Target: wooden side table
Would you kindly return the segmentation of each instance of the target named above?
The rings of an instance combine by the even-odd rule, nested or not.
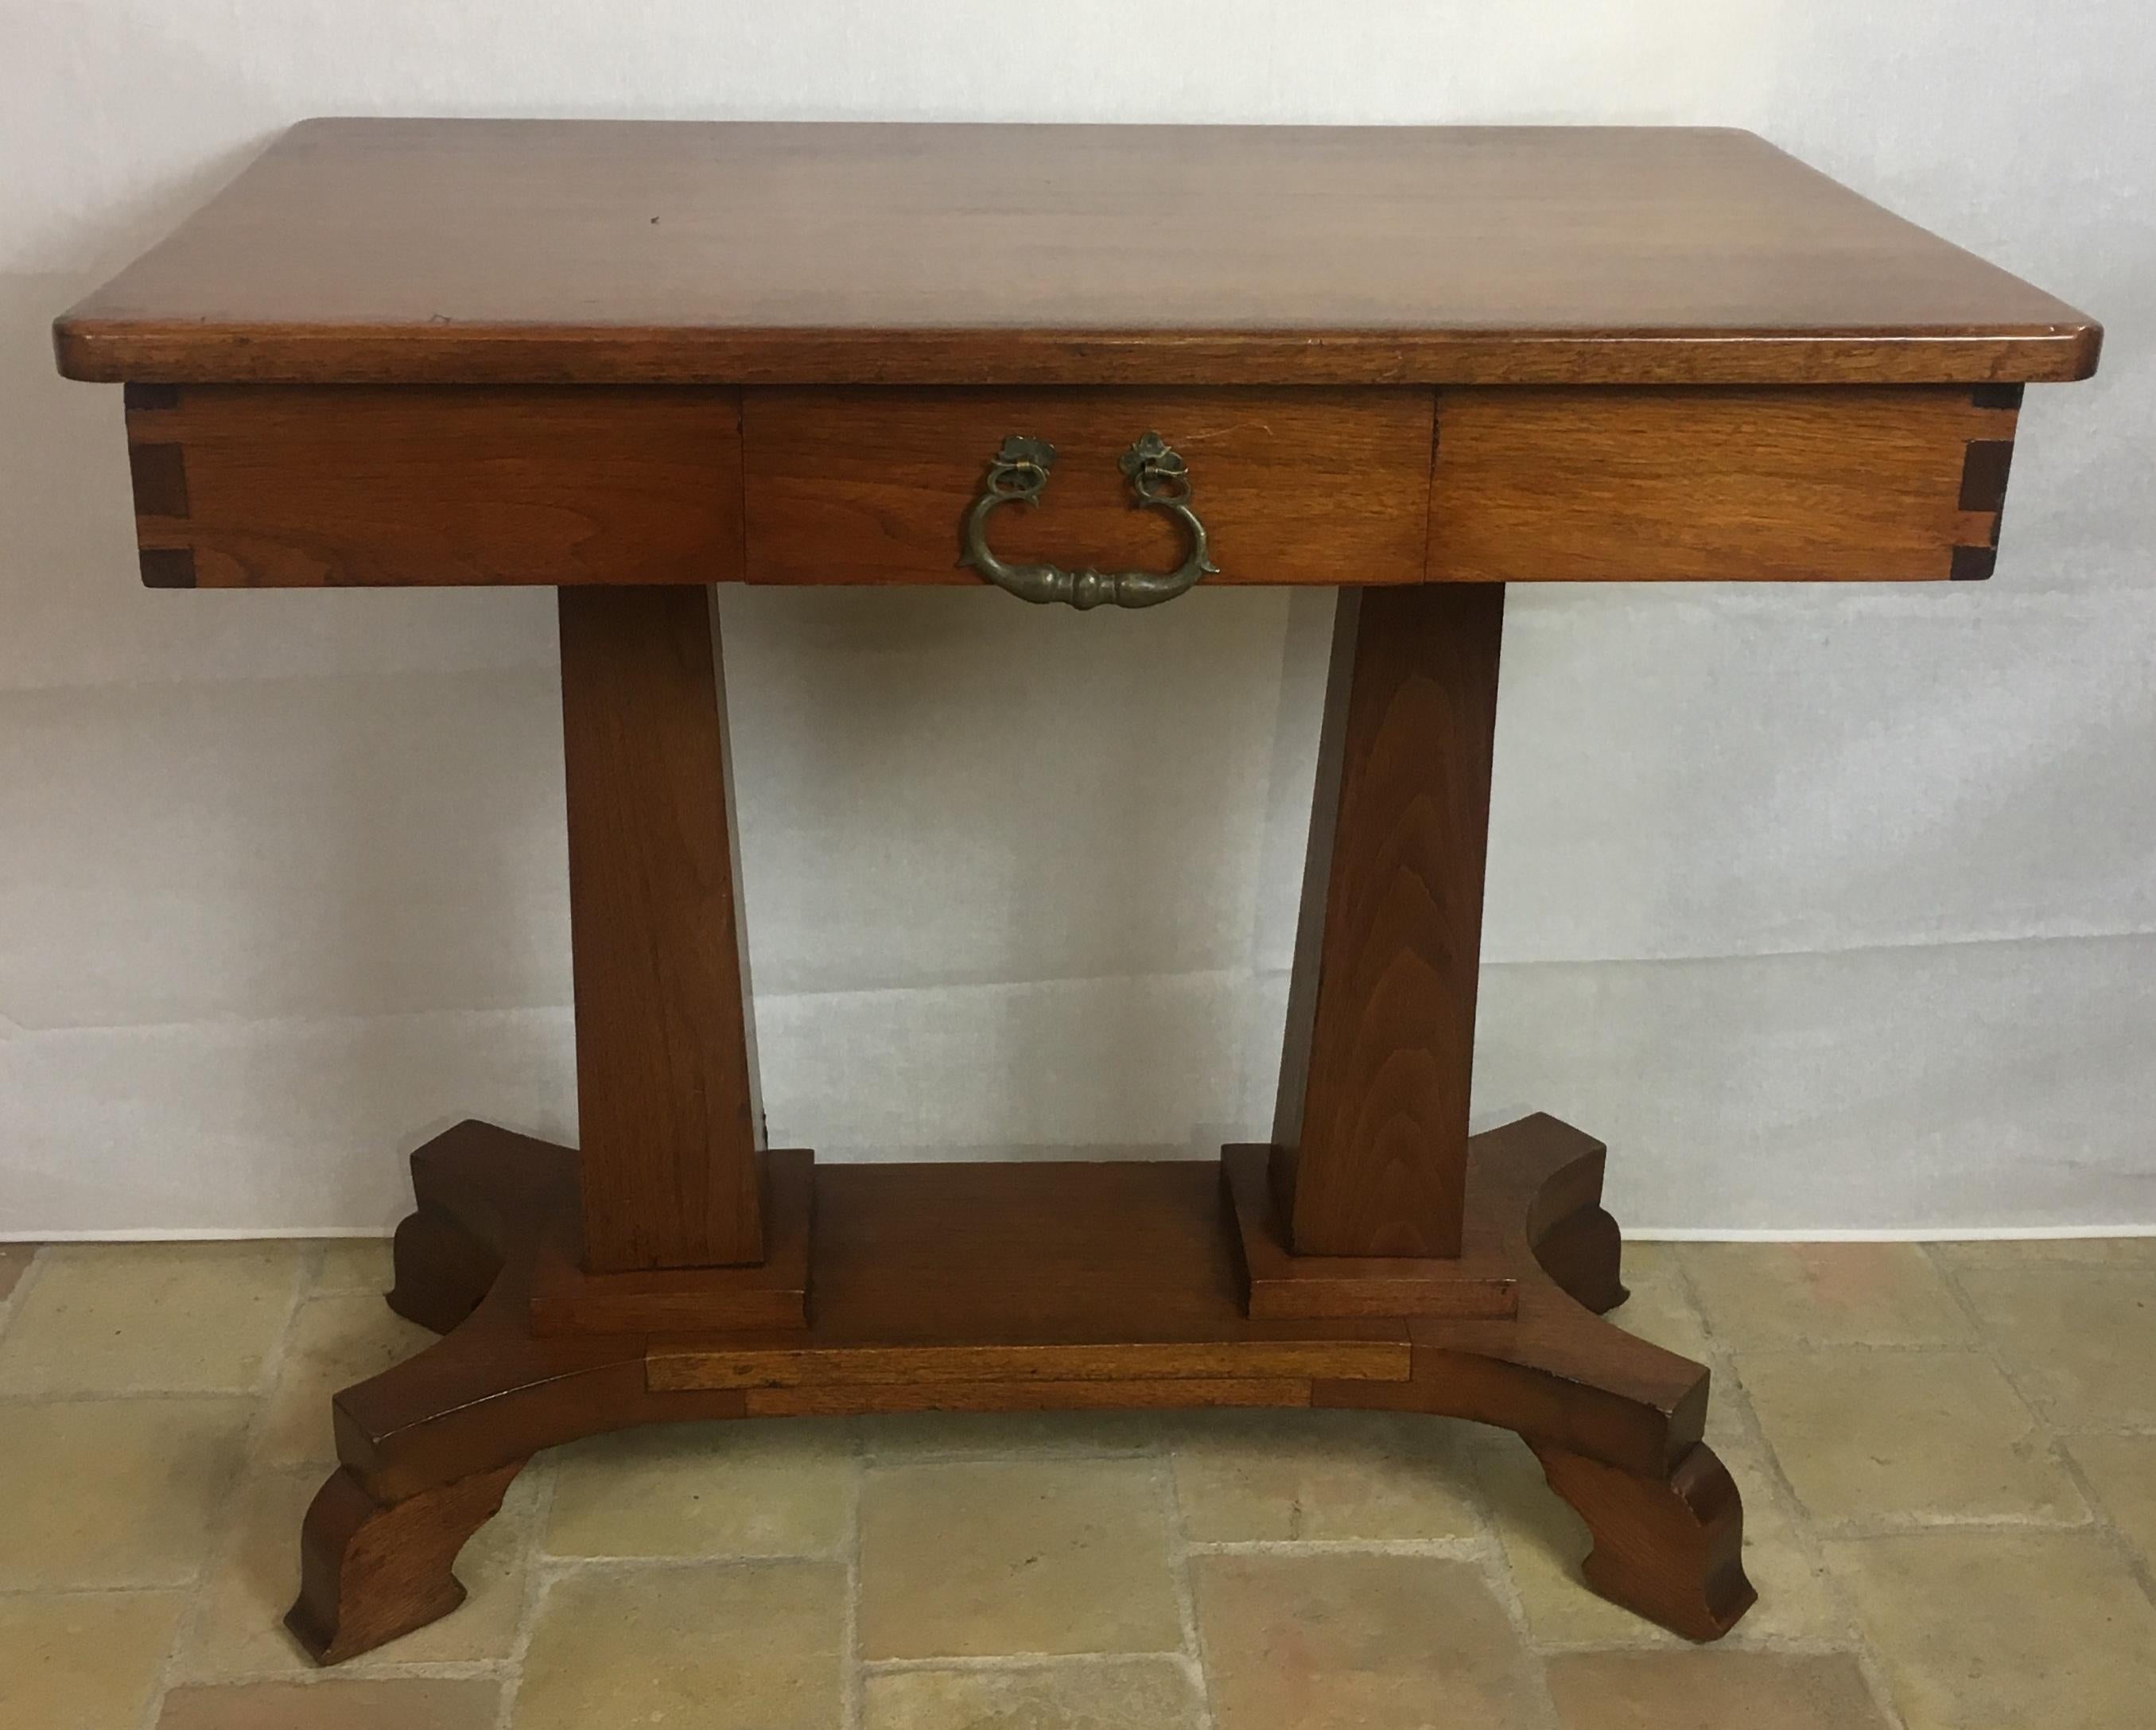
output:
[[[1684,1635],[1717,1638],[1748,1607],[1737,1491],[1702,1438],[1707,1372],[1599,1319],[1624,1295],[1599,1143],[1545,1116],[1471,1137],[1467,1114],[1503,587],[1508,581],[1958,579],[1990,575],[2022,384],[2087,377],[2101,336],[2087,317],[1882,211],[1743,132],[1661,129],[1086,129],[333,121],[295,127],[177,234],[58,321],[59,365],[70,377],[123,382],[143,579],[153,588],[532,583],[559,588],[581,1140],[576,1151],[467,1122],[418,1150],[390,1303],[443,1340],[335,1400],[340,1467],[306,1516],[295,1632],[325,1663],[365,1651],[454,1607],[454,1557],[534,1450],[596,1431],[677,1419],[927,1409],[1310,1404],[1454,1414],[1519,1431],[1595,1535],[1588,1584]],[[1311,583],[1341,590],[1277,1115],[1270,1142],[1194,1163],[835,1166],[763,1146],[711,584],[997,583],[1033,601],[1158,605],[1194,584]]]

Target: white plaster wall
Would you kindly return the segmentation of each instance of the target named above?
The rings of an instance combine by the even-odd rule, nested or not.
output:
[[[467,1111],[567,1137],[573,1120],[553,628],[546,593],[167,594],[136,586],[116,390],[62,383],[50,371],[49,318],[221,184],[278,126],[316,112],[1404,122],[1599,121],[1743,124],[2099,315],[2111,340],[2096,384],[2030,393],[1997,579],[1974,589],[1513,591],[1501,721],[1477,1116],[1544,1106],[1609,1137],[1619,1209],[1645,1229],[1920,1229],[2156,1222],[2156,497],[2150,486],[2156,25],[2138,0],[1881,7],[1849,0],[1175,4],[718,3],[718,0],[0,0],[0,1235],[380,1228],[398,1211],[404,1147]],[[774,1136],[843,1158],[1096,1144],[1194,1152],[1264,1132],[1277,1043],[1329,601],[1222,592],[1136,618],[1048,616],[990,593],[837,592],[726,595],[766,1089]]]

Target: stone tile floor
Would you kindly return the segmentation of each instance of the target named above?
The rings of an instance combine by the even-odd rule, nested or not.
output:
[[[330,1458],[326,1396],[425,1340],[380,1305],[386,1247],[356,1243],[0,1248],[0,1725],[9,1730],[2127,1730],[2156,1721],[2156,1239],[1958,1245],[1635,1246],[1625,1323],[1714,1368],[1713,1440],[1743,1487],[1758,1609],[1719,1646],[1692,1649],[1587,1594],[1575,1581],[1585,1533],[1512,1439],[1439,1420],[1346,1414],[1122,1414],[699,1425],[604,1438],[541,1457],[462,1558],[471,1601],[450,1618],[336,1672],[315,1672],[282,1632],[300,1514]]]

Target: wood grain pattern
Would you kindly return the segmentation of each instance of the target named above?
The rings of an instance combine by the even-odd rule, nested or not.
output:
[[[747,951],[743,937],[719,625],[713,593],[700,588],[563,588],[559,597],[583,1193],[583,1268],[591,1274],[761,1261],[765,1254],[757,1153],[762,1139]]]
[[[741,531],[737,402],[732,393],[703,390],[548,390],[188,388],[128,409],[140,545],[190,554],[198,585],[204,588],[480,584],[709,583],[739,577]]]
[[[475,1122],[459,1125],[413,1156],[418,1210],[398,1234],[396,1306],[448,1333],[418,1356],[336,1396],[339,1471],[311,1516],[309,1579],[294,1625],[326,1661],[355,1654],[454,1604],[449,1560],[514,1470],[535,1450],[632,1424],[754,1415],[1230,1405],[1360,1407],[1465,1417],[1518,1430],[1537,1447],[1554,1485],[1590,1521],[1604,1559],[1588,1569],[1594,1588],[1697,1639],[1722,1632],[1750,1599],[1737,1558],[1742,1510],[1701,1437],[1708,1378],[1705,1368],[1625,1334],[1582,1306],[1617,1293],[1615,1240],[1600,1232],[1601,1145],[1553,1120],[1536,1116],[1471,1141],[1472,1240],[1498,1245],[1519,1296],[1517,1317],[1255,1324],[1240,1314],[1213,1166],[1181,1163],[830,1168],[820,1173],[831,1229],[817,1233],[817,1289],[840,1300],[810,1332],[693,1343],[672,1336],[534,1333],[530,1296],[535,1256],[576,1208],[575,1155]],[[1223,1365],[1262,1363],[1296,1342],[1312,1351],[1384,1353],[1356,1363],[1383,1374],[1127,1374],[1169,1337]],[[732,1386],[663,1387],[681,1366],[726,1368]],[[1040,1373],[1060,1353],[1081,1368],[1069,1378]]]
[[[295,126],[167,239],[58,321],[59,363],[71,377],[141,382],[983,383],[1601,383],[1984,382],[2085,377],[2102,335],[2087,316],[1906,223],[1745,132],[1683,128],[815,126],[552,121],[331,120]]]
[[[1249,1320],[1244,1314],[1219,1204],[1218,1168],[1190,1162],[1059,1162],[1017,1164],[966,1163],[841,1166],[819,1170],[812,1255],[813,1324],[805,1337],[673,1336],[653,1343],[649,1371],[654,1389],[916,1383],[1403,1377],[1408,1373],[1407,1336],[1397,1319],[1327,1322]]]
[[[1594,1543],[1584,1564],[1584,1579],[1595,1590],[1689,1639],[1708,1642],[1726,1635],[1758,1598],[1742,1566],[1742,1509],[1736,1486],[1719,1459],[1703,1443],[1692,1447],[1665,1476],[1641,1476],[1544,1443],[1534,1446],[1549,1484],[1588,1522]]]
[[[991,545],[1007,560],[1048,560],[1070,568],[1171,570],[1186,556],[1182,530],[1157,511],[1133,508],[1117,459],[1142,433],[1156,429],[1189,463],[1194,506],[1206,526],[1218,571],[1205,584],[1418,582],[1423,577],[1433,405],[1428,391],[1104,391],[755,390],[743,402],[747,579],[756,583],[982,583],[978,572],[958,566],[961,518],[979,492],[989,459],[1011,433],[1047,439],[1059,454],[1040,506],[999,509],[990,521]]]
[[[654,1342],[648,1366],[653,1389],[1222,1378],[1407,1376],[1409,1342],[1399,1322],[1275,1322],[1243,1318],[1220,1214],[1216,1167],[1184,1163],[1073,1163],[1039,1165],[843,1165],[817,1173],[817,1227],[811,1261],[816,1321],[803,1341],[678,1335]]]
[[[1471,1138],[1468,1147],[1470,1205],[1481,1229],[1501,1233],[1518,1286],[1518,1308],[1512,1319],[1409,1317],[1414,1367],[1406,1383],[1313,1383],[1312,1404],[1437,1413],[1494,1425],[1663,1481],[1704,1435],[1710,1379],[1707,1369],[1604,1322],[1572,1286],[1582,1271],[1574,1260],[1545,1260],[1552,1245],[1568,1246],[1574,1237],[1567,1223],[1584,1210],[1599,1212],[1605,1158],[1602,1144],[1545,1114],[1536,1114]],[[1613,1270],[1588,1284],[1596,1301],[1617,1287]]]
[[[457,1554],[475,1531],[495,1514],[522,1462],[515,1461],[390,1502],[377,1502],[355,1474],[342,1467],[332,1473],[308,1509],[301,1534],[301,1585],[285,1621],[289,1630],[318,1664],[336,1664],[438,1620],[463,1603],[466,1590],[451,1572]]]
[[[1274,1134],[1276,1191],[1299,1255],[1438,1257],[1459,1255],[1491,768],[1504,593],[1493,586],[1343,590],[1339,597]]]
[[[997,1382],[928,1381],[893,1384],[785,1386],[753,1389],[744,1396],[749,1417],[856,1416],[906,1412],[992,1412],[1052,1410],[1183,1409],[1231,1407],[1299,1408],[1311,1404],[1312,1383],[1308,1379],[1180,1378],[1162,1380],[1139,1379]]]
[[[804,1328],[808,1322],[810,1247],[814,1192],[814,1155],[808,1149],[772,1150],[758,1154],[762,1203],[763,1256],[756,1265],[729,1267],[698,1266],[607,1273],[584,1271],[580,1229],[537,1247],[531,1276],[531,1323],[536,1334],[621,1333],[694,1330]]]
[[[1991,425],[1968,444],[1958,501],[1971,537],[1953,548],[1948,573],[1951,580],[1985,580],[1994,572],[2003,521],[2003,512],[2014,448],[2014,433],[2020,398],[2018,387],[2009,394],[1979,388],[1974,394],[1974,405]]]
[[[1268,1175],[1274,1149],[1265,1145],[1240,1145],[1222,1148],[1224,1199],[1229,1214],[1246,1313],[1255,1318],[1430,1316],[1504,1318],[1517,1312],[1517,1285],[1502,1243],[1493,1237],[1464,1242],[1459,1257],[1331,1256],[1294,1254]]]
[[[125,383],[142,578],[155,587],[540,583],[560,588],[582,1155],[468,1122],[419,1150],[391,1303],[444,1337],[333,1402],[339,1467],[309,1514],[295,1633],[326,1662],[367,1650],[454,1605],[454,1554],[535,1450],[632,1424],[780,1414],[1250,1404],[1439,1413],[1517,1430],[1595,1533],[1589,1584],[1684,1635],[1716,1638],[1747,1608],[1736,1487],[1703,1442],[1708,1373],[1599,1319],[1625,1294],[1599,1144],[1546,1117],[1466,1133],[1503,585],[1515,580],[1974,578],[1993,568],[2021,382],[2086,376],[2102,334],[2085,316],[1895,218],[1746,134],[1689,130],[819,127],[564,122],[331,121],[295,128],[171,239],[58,322],[63,371]],[[996,444],[1019,431],[1062,448],[1043,509],[998,514],[1004,557],[1165,569],[1182,552],[1164,521],[1129,509],[1115,458],[1147,429],[1183,452],[1224,581],[1341,586],[1274,1144],[1201,1163],[874,1166],[814,1172],[807,1153],[763,1155],[712,581],[957,583],[957,522]]]
[[[1454,390],[1442,393],[1431,491],[1430,577],[1448,582],[1648,580],[1917,580],[1948,578],[1958,544],[1990,543],[1999,507],[1987,496],[1964,503],[1964,475],[1970,444],[2012,439],[2015,411],[1981,406],[1963,389],[1842,389],[1774,391]]]
[[[1029,1384],[1061,1388],[1083,1383],[1161,1385],[1179,1381],[1257,1383],[1300,1380],[1306,1391],[1312,1378],[1404,1380],[1410,1353],[1404,1331],[1395,1327],[1391,1337],[1355,1339],[1265,1337],[1261,1332],[1236,1340],[1154,1340],[1007,1344],[953,1342],[906,1347],[830,1342],[822,1329],[814,1343],[788,1353],[766,1341],[725,1343],[672,1333],[654,1342],[647,1359],[648,1384],[654,1390],[915,1387],[980,1384],[1008,1391]]]
[[[590,1435],[647,1422],[739,1418],[746,1409],[738,1393],[652,1394],[644,1385],[643,1333],[542,1335],[533,1328],[531,1296],[535,1260],[542,1247],[569,1230],[578,1206],[578,1160],[572,1151],[468,1120],[422,1146],[410,1159],[417,1208],[397,1232],[392,1309],[445,1337],[382,1374],[341,1392],[331,1404],[339,1458],[377,1501],[388,1503],[526,1458],[533,1451]]]
[[[1132,568],[1171,568],[1184,553],[1174,524],[1131,506],[1115,460],[1140,431],[1158,429],[1188,457],[1220,572],[1206,582],[1363,584],[1435,581],[1924,579],[1967,574],[1976,552],[1995,547],[2016,414],[1962,389],[1917,388],[1820,390],[1457,390],[1441,393],[1432,464],[1432,393],[1418,390],[750,391],[554,390],[178,388],[128,413],[144,580],[156,586],[490,583],[978,583],[957,561],[960,517],[978,489],[988,455],[1012,430],[1048,436],[1063,453],[1041,508],[998,511],[991,533],[1005,557]],[[834,458],[836,431],[875,459]]]
[[[177,444],[140,442],[129,446],[131,485],[135,510],[138,516],[186,519],[191,512],[183,448]]]

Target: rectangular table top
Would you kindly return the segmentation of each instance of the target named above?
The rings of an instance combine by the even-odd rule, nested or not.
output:
[[[2005,383],[2076,378],[2093,371],[2102,331],[2085,314],[1886,211],[1745,131],[1686,128],[1237,128],[348,119],[295,126],[177,233],[57,321],[55,346],[69,377],[141,382],[1575,384]]]

